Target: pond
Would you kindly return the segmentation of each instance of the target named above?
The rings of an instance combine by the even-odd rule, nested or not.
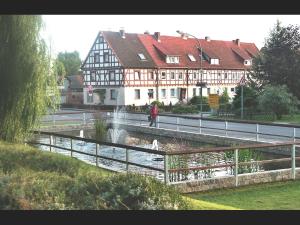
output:
[[[190,150],[218,146],[210,144],[193,141],[189,141],[178,138],[172,138],[138,133],[130,132],[123,132],[126,137],[122,137],[123,144],[151,149],[153,146],[153,141],[157,140],[158,150],[169,151],[188,149]],[[175,155],[168,157],[168,169],[180,168],[201,167],[212,165],[218,165],[229,164],[234,161],[234,151],[227,151],[221,152],[200,153],[184,155],[179,156]],[[200,170],[194,170],[169,173],[170,182],[201,179],[225,176],[233,176],[234,167],[223,167],[219,168]],[[126,171],[126,164],[107,159],[112,158],[118,160],[126,160],[126,149],[122,148],[114,148],[110,146],[98,145],[98,155],[105,158],[98,158],[98,165],[104,168],[117,171]],[[165,167],[162,155],[152,154],[132,150],[128,150],[129,162],[136,163],[161,169]],[[256,161],[268,159],[283,158],[288,157],[281,155],[246,149],[239,152],[239,162],[243,162]],[[254,163],[250,165],[239,166],[239,174],[278,169],[290,168],[290,162],[278,162],[261,165]],[[73,140],[72,148],[78,151],[92,154],[96,154],[96,144]],[[132,165],[128,166],[129,171],[152,176],[160,180],[164,179],[164,173]],[[74,152],[72,156],[89,163],[95,165],[96,161],[95,157]],[[70,139],[56,137],[52,141],[55,145],[67,148],[71,147]],[[94,130],[84,130],[84,138],[94,138]],[[64,154],[70,156],[70,151],[60,149],[52,147],[52,151]],[[60,132],[60,133],[73,136],[80,136],[80,131],[76,131]],[[44,143],[49,143],[49,137],[44,136],[40,136],[38,141]],[[49,147],[44,146],[39,147],[43,150],[49,151]]]

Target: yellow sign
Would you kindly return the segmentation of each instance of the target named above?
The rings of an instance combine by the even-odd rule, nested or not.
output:
[[[219,95],[217,94],[209,94],[208,102],[210,107],[216,109],[220,108],[219,107]]]

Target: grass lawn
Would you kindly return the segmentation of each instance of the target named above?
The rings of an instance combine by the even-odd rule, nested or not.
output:
[[[102,194],[105,187],[109,190],[113,189],[116,184],[113,182],[104,182],[106,177],[114,177],[116,173],[87,164],[77,159],[56,153],[45,152],[29,146],[25,146],[21,144],[13,144],[0,141],[0,209],[61,209],[104,209],[101,204],[102,196],[112,198],[111,203],[114,198],[109,196],[119,195],[125,197],[135,193],[138,197],[139,188],[148,189],[148,193],[153,194],[155,198],[159,198],[163,199],[167,197],[162,183],[158,186],[150,182],[146,183],[141,180],[136,180],[136,184],[131,181],[114,189],[117,192]],[[193,199],[176,192],[182,199],[188,203],[188,210],[232,210],[237,208],[217,203],[213,203],[201,200]],[[130,176],[125,178],[130,181]],[[146,188],[141,185],[146,185]]]
[[[300,210],[300,181],[298,180],[296,181],[292,181],[280,182],[265,184],[247,186],[233,189],[229,189],[215,190],[204,192],[186,194],[186,196],[199,200],[221,205],[225,208],[225,206],[249,210]]]

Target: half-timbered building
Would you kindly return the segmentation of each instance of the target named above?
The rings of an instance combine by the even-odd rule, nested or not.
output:
[[[158,31],[152,35],[148,33],[140,34],[125,33],[124,29],[119,32],[103,31],[98,34],[94,43],[87,57],[82,65],[82,69],[84,74],[84,104],[127,105],[135,104],[136,106],[148,104],[154,100],[158,100],[168,105],[171,101],[173,105],[179,101],[189,101],[194,95],[200,95],[200,87],[196,84],[200,82],[207,84],[202,90],[203,96],[206,96],[211,93],[217,93],[222,94],[225,89],[227,89],[229,96],[233,97],[235,93],[235,88],[242,77],[246,74],[252,63],[252,59],[259,51],[254,43],[246,43],[242,42],[238,39],[231,41],[227,41],[211,40],[208,36],[203,39],[199,39],[199,43],[196,39],[183,36],[179,37],[169,36],[162,36]],[[202,62],[201,59],[201,47],[202,49]]]

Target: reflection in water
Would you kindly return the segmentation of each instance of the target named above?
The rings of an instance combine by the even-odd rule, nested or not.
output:
[[[183,170],[179,172],[169,172],[170,181],[178,181],[191,180],[233,175],[234,166],[200,170],[205,166],[229,164],[234,163],[234,154],[231,150],[226,152],[217,152],[189,154],[179,156],[175,155],[168,157],[168,165],[169,169],[177,168],[193,168],[198,167],[198,170]],[[161,137],[163,136],[143,135],[134,133],[126,132],[126,135],[122,136],[124,143],[128,145],[137,146],[150,149],[157,149],[167,151],[190,149],[197,149],[205,147],[212,147],[211,144],[187,141],[180,139]],[[98,145],[98,156],[103,157],[98,159],[98,165],[102,167],[118,171],[126,171],[126,165],[122,163],[107,159],[108,158],[119,160],[126,161],[126,149],[101,145]],[[129,162],[141,164],[147,166],[163,169],[164,165],[164,159],[161,155],[145,153],[132,150],[128,150]],[[239,152],[239,162],[257,161],[266,159],[281,158],[283,156],[246,149]],[[275,163],[263,165],[253,164],[249,165],[239,166],[239,174],[246,173],[283,168],[290,168],[290,162],[284,162],[282,163]],[[96,154],[96,144],[73,140],[72,149],[82,152],[92,154]],[[164,180],[164,173],[148,169],[130,165],[128,171],[154,176],[160,180]],[[61,147],[71,148],[70,138],[62,138],[54,137],[52,142]],[[95,165],[96,161],[96,157],[73,152],[73,156],[86,162]],[[81,134],[88,138],[92,138],[94,131],[88,131],[82,132],[75,131],[71,132],[64,132],[64,134],[77,136]],[[52,151],[70,156],[70,152],[56,148],[52,148]],[[44,143],[49,143],[49,137],[40,137],[38,141]],[[49,147],[41,145],[41,149],[49,151]]]

